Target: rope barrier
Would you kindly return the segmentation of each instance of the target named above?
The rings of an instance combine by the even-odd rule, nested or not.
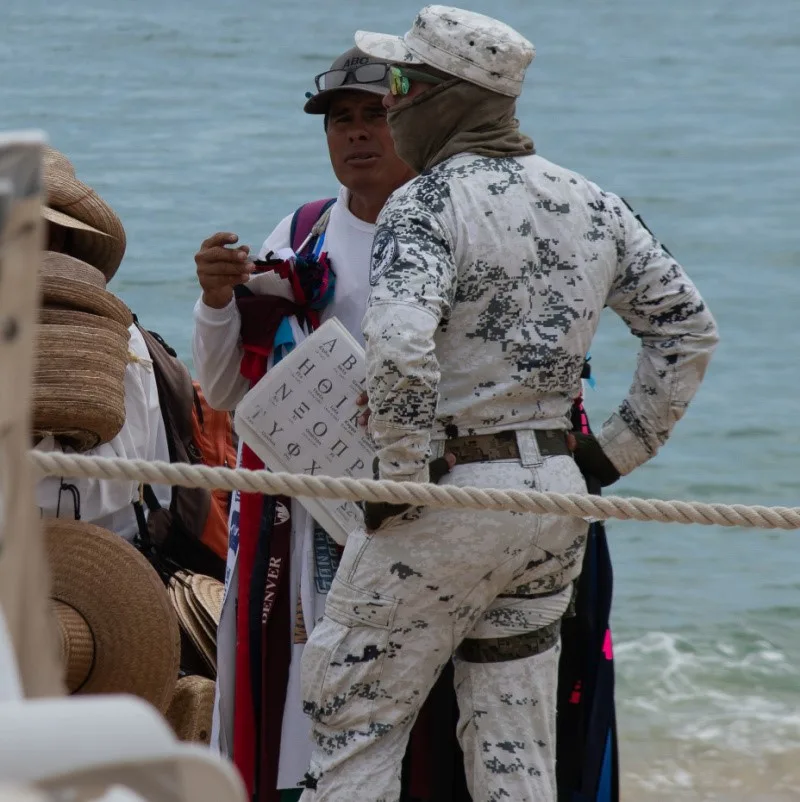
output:
[[[208,467],[188,464],[92,457],[54,452],[30,451],[30,455],[39,474],[50,476],[76,477],[252,492],[295,497],[379,501],[445,508],[467,508],[477,510],[498,510],[571,516],[600,520],[614,519],[786,530],[800,529],[800,508],[735,505],[589,495],[394,482]]]

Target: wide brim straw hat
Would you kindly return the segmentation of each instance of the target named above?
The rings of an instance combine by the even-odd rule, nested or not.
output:
[[[122,301],[105,289],[105,280],[100,272],[90,265],[67,255],[53,252],[45,252],[39,267],[41,295],[41,303],[43,307],[79,311],[104,317],[114,320],[127,328],[133,324],[133,314]]]
[[[127,329],[116,332],[94,327],[50,323],[37,325],[36,347],[33,389],[33,419],[32,432],[35,439],[51,435],[62,444],[81,452],[110,441],[119,433],[125,423],[125,374],[129,360],[129,333]]]
[[[75,169],[67,157],[52,148],[46,148],[43,157],[44,181],[47,192],[47,202],[42,212],[44,219],[71,230],[70,252],[76,257],[100,270],[108,281],[114,276],[124,256],[126,245],[126,236],[121,221],[110,205],[97,194],[93,189],[76,178]]]
[[[144,699],[165,714],[172,698],[179,672],[180,644],[178,622],[161,578],[144,557],[126,540],[102,528],[84,522],[45,518],[43,522],[51,577],[51,597],[60,631],[69,693],[92,694],[130,693]]]
[[[195,597],[191,587],[191,573],[186,571],[178,571],[169,579],[168,592],[182,630],[187,636],[210,672],[212,676],[216,676],[217,669],[216,652],[217,629],[218,619],[216,623],[206,614],[204,609]]]
[[[197,675],[189,675],[178,679],[173,698],[166,714],[167,720],[181,741],[210,744],[210,739],[215,692],[215,684],[213,680]]]
[[[52,251],[44,251],[41,256],[40,269],[40,275],[45,276],[72,279],[92,284],[96,287],[105,290],[107,282],[102,272],[90,264],[64,253]]]
[[[218,580],[202,574],[192,574],[189,579],[189,586],[195,601],[199,604],[207,619],[213,626],[215,633],[219,625],[224,597],[224,584]]]

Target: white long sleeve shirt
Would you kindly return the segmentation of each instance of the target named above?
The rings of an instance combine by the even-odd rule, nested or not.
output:
[[[322,313],[322,321],[331,316],[336,316],[362,344],[361,322],[369,293],[369,262],[375,226],[357,218],[349,211],[349,192],[341,187],[327,224],[324,246],[336,275],[335,297]],[[209,404],[216,409],[233,410],[249,388],[248,381],[240,374],[240,365],[243,354],[240,341],[240,318],[235,300],[222,309],[216,309],[203,304],[202,297],[197,301],[194,311],[195,324],[192,345],[195,371],[202,390]],[[262,245],[257,258],[262,259],[268,252],[290,247],[291,214],[281,221]]]
[[[124,382],[126,420],[120,432],[110,441],[84,453],[91,456],[170,461],[165,431],[151,358],[142,335],[135,325],[129,328],[130,335],[129,350],[133,358],[126,367]],[[85,479],[64,479],[65,483],[75,486],[79,492],[81,520],[98,525],[118,534],[129,540],[133,539],[138,530],[136,518],[132,503],[140,497],[138,483]],[[47,476],[36,484],[36,502],[43,517],[75,518],[76,512],[73,496],[70,492],[61,490],[61,478]],[[169,506],[172,490],[167,486],[153,485],[157,500],[165,507]],[[49,435],[36,446],[36,450],[43,451],[63,450]]]
[[[372,290],[363,326],[367,344],[367,385],[372,413],[369,429],[379,448],[381,478],[427,482],[431,439],[522,429],[568,429],[571,403],[580,390],[580,373],[604,306],[612,307],[642,344],[630,393],[597,435],[602,449],[623,475],[655,455],[694,396],[718,339],[715,323],[693,283],[619,198],[581,177],[538,156],[498,159],[459,153],[407,184],[391,195],[378,220],[371,266]]]

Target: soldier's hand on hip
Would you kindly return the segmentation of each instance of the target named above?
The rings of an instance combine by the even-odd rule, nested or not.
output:
[[[575,461],[583,474],[595,477],[603,487],[609,486],[618,480],[621,475],[614,465],[605,454],[594,435],[569,432],[567,436],[567,443],[574,456]]]
[[[366,501],[363,505],[366,532],[373,532],[379,528],[384,521],[391,517],[402,514],[413,506],[409,504],[394,504],[387,502],[372,502]],[[456,465],[456,457],[449,453],[443,456],[433,460],[429,464],[430,483],[437,483]],[[378,457],[373,460],[373,472],[375,480],[379,479]]]

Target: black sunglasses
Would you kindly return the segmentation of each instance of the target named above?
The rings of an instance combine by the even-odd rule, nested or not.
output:
[[[349,83],[365,84],[386,82],[388,87],[387,77],[390,65],[384,64],[365,64],[352,69],[335,69],[324,72],[316,76],[314,80],[318,91],[323,91],[341,87]]]

